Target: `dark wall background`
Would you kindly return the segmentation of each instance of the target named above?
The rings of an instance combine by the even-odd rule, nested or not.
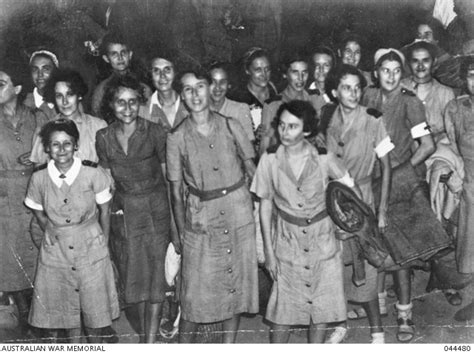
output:
[[[28,75],[28,55],[39,47],[46,47],[57,53],[62,64],[78,68],[88,79],[90,85],[94,84],[97,78],[105,75],[100,58],[89,54],[83,44],[87,40],[96,41],[108,30],[114,29],[122,32],[128,40],[138,62],[157,53],[170,53],[175,57],[178,68],[212,60],[223,60],[236,61],[248,47],[256,44],[271,49],[274,61],[278,61],[288,53],[302,47],[309,47],[321,41],[337,41],[339,34],[345,30],[358,31],[366,40],[366,46],[363,56],[363,66],[370,67],[373,52],[380,47],[399,47],[413,40],[416,20],[432,12],[435,0],[0,0],[0,60],[17,63],[23,75]],[[105,27],[105,14],[108,6],[112,7],[109,28]],[[234,29],[224,21],[227,19],[241,29]],[[473,4],[473,0],[463,0]]]

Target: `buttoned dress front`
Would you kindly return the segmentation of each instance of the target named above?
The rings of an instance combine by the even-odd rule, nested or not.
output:
[[[311,323],[339,322],[346,319],[346,307],[343,282],[343,267],[340,244],[335,238],[333,222],[328,217],[307,226],[298,226],[285,221],[278,213],[273,243],[276,257],[280,263],[280,273],[273,285],[266,313],[266,319],[277,324],[288,325],[307,325]],[[283,146],[279,147],[276,153],[264,153],[261,158],[250,190],[261,198],[272,200],[276,208],[296,217],[305,218],[312,217],[326,208],[325,193],[330,178],[341,180],[348,172],[333,154],[319,155],[316,149],[305,140],[305,144],[311,153],[298,180],[294,176]]]
[[[466,273],[474,273],[474,101],[472,97],[465,95],[457,98],[448,103],[446,110],[445,120],[449,138],[452,144],[456,144],[464,163],[465,176],[463,182],[463,189],[461,197],[457,234],[456,249],[456,258],[459,272]]]
[[[117,131],[120,127],[117,121],[97,133],[97,150],[100,165],[110,170],[115,183],[116,189],[112,204],[111,231],[111,246],[113,259],[119,270],[121,286],[123,287],[125,302],[129,304],[147,301],[153,303],[164,302],[166,283],[164,270],[166,250],[170,240],[170,208],[167,189],[161,166],[165,161],[166,134],[159,125],[138,117],[136,129],[128,141],[128,151],[124,152],[117,138]]]
[[[98,220],[98,209],[96,204],[107,203],[112,197],[110,190],[110,180],[102,168],[83,166],[79,158],[74,158],[74,163],[63,180],[52,159],[46,167],[34,173],[29,184],[25,204],[32,209],[44,211],[49,219],[45,231],[54,244],[49,246],[44,240],[41,245],[29,322],[33,326],[43,328],[81,328],[81,315],[86,327],[97,328],[109,326],[112,320],[119,317],[118,297],[115,286],[113,271],[106,240]]]
[[[244,185],[235,190],[215,199],[204,201],[194,194],[189,194],[186,203],[185,229],[182,238],[182,279],[180,296],[183,319],[194,322],[207,323],[229,319],[234,315],[242,313],[257,313],[258,306],[257,262],[255,240],[255,226],[252,211],[252,203],[248,187]],[[186,119],[167,139],[167,167],[168,179],[173,182],[183,181],[188,186],[201,191],[207,191],[229,187],[239,182],[244,176],[242,161],[254,158],[254,150],[240,124],[232,119],[221,116],[210,111],[211,132],[207,137],[200,134],[191,118]]]
[[[394,147],[386,131],[381,117],[375,117],[367,112],[367,108],[359,105],[348,123],[344,123],[341,105],[337,108],[332,117],[327,133],[327,145],[328,151],[333,152],[348,170],[351,175],[355,180],[361,191],[363,201],[375,211],[374,200],[371,175],[377,158],[381,158],[391,151]],[[352,270],[345,266],[345,289],[348,300],[359,302],[367,302],[377,298],[377,269],[365,261],[365,285],[355,286],[351,280]],[[347,246],[343,241],[344,252]]]
[[[34,279],[38,251],[33,242],[29,230],[29,224],[32,218],[32,213],[24,206],[23,201],[27,189],[28,181],[32,173],[33,168],[22,165],[18,162],[18,156],[30,152],[35,133],[48,120],[42,112],[34,111],[23,105],[17,105],[16,114],[21,117],[15,127],[0,111],[0,291],[15,291],[32,288]]]

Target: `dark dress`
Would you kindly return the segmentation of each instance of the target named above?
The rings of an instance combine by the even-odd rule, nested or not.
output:
[[[129,139],[127,155],[123,150],[116,137],[116,131],[119,127],[119,123],[115,122],[97,133],[96,146],[100,165],[111,170],[116,189],[112,205],[111,230],[111,247],[113,259],[118,268],[121,284],[124,288],[125,298],[125,303],[135,303],[145,301],[149,301],[153,303],[164,301],[166,284],[164,273],[164,262],[167,247],[169,243],[170,221],[170,210],[165,181],[161,168],[161,164],[165,163],[165,152],[166,134],[159,125],[152,123],[141,118],[137,118],[137,126],[136,130]]]

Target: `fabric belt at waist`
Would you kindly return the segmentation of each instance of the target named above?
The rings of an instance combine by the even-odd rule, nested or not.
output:
[[[315,223],[322,220],[327,217],[328,217],[328,213],[326,209],[323,210],[312,217],[308,218],[302,217],[297,217],[289,214],[282,210],[278,208],[277,209],[279,214],[282,218],[284,220],[289,223],[299,226],[307,226]]]
[[[8,170],[0,171],[0,178],[14,178],[27,176],[31,176],[33,169],[26,169],[22,170]]]
[[[200,198],[201,201],[207,201],[220,198],[225,196],[230,193],[242,187],[245,183],[245,179],[243,177],[240,181],[233,185],[225,188],[222,188],[213,190],[205,191],[201,191],[191,186],[188,187],[189,193],[194,195]]]

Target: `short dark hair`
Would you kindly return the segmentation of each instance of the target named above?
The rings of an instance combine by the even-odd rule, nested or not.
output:
[[[365,48],[365,42],[363,38],[358,34],[353,32],[346,32],[344,33],[343,33],[340,40],[338,44],[338,48],[341,52],[342,53],[349,42],[357,42],[363,51]]]
[[[66,82],[69,86],[73,94],[78,96],[83,97],[87,94],[88,90],[87,84],[85,82],[80,73],[74,70],[65,68],[67,69],[58,69],[54,71],[51,77],[48,81],[45,87],[44,92],[44,99],[48,102],[55,104],[55,87],[58,82]]]
[[[407,62],[411,61],[413,59],[413,55],[414,51],[419,50],[426,50],[430,55],[433,61],[435,60],[437,56],[437,52],[436,47],[432,44],[425,41],[419,41],[409,45],[406,49],[406,56]]]
[[[250,66],[255,59],[263,57],[267,58],[268,61],[270,61],[270,57],[268,52],[264,49],[259,47],[252,47],[244,54],[242,59],[244,67],[244,70],[248,70]]]
[[[128,44],[121,33],[117,32],[110,32],[103,37],[100,49],[102,55],[106,55],[108,54],[109,46],[113,44],[121,44],[125,46],[129,49],[130,49]]]
[[[190,74],[194,75],[198,80],[205,79],[209,85],[211,84],[212,80],[210,76],[208,71],[205,70],[201,67],[198,68],[189,70],[185,70],[181,72],[178,74],[178,78],[176,81],[176,86],[178,90],[179,93],[181,93],[183,89],[182,78],[186,75]]]
[[[337,89],[339,85],[342,78],[347,75],[353,75],[358,77],[360,81],[361,89],[366,88],[367,82],[364,76],[360,70],[350,65],[346,64],[341,64],[332,68],[328,74],[325,81],[325,89],[326,93],[333,102],[338,102],[337,98],[333,96],[332,91]]]
[[[9,62],[5,62],[0,64],[0,71],[3,72],[9,76],[11,81],[12,81],[13,86],[23,85],[25,81],[24,74],[23,70],[20,69],[21,65],[14,63]]]
[[[305,62],[308,66],[309,67],[310,62],[309,64],[310,58],[309,57],[304,51],[300,50],[294,50],[296,51],[291,51],[284,59],[281,65],[281,69],[283,73],[286,73],[292,64],[296,62]]]
[[[73,120],[67,119],[58,119],[51,121],[47,122],[42,128],[39,134],[41,139],[41,141],[45,151],[48,151],[51,140],[51,135],[55,132],[64,132],[73,138],[76,145],[78,144],[79,140],[79,133],[78,129],[76,125]]]
[[[311,58],[310,56],[311,61],[310,64],[312,64],[314,56],[317,54],[323,54],[328,55],[331,59],[332,66],[335,66],[337,62],[337,60],[335,52],[330,47],[326,46],[318,46],[311,50]]]
[[[212,62],[206,67],[208,67],[207,71],[210,78],[211,76],[211,71],[216,69],[220,69],[224,71],[227,75],[227,78],[230,85],[233,85],[236,80],[236,76],[235,69],[231,63],[222,61],[217,62],[216,60],[216,62]],[[211,81],[212,83],[212,78]]]
[[[284,111],[288,111],[290,113],[303,121],[303,132],[310,133],[307,138],[315,136],[318,132],[318,128],[319,120],[317,116],[317,113],[313,106],[308,101],[298,100],[294,100],[281,104],[278,110],[273,124],[276,131],[281,116]]]

